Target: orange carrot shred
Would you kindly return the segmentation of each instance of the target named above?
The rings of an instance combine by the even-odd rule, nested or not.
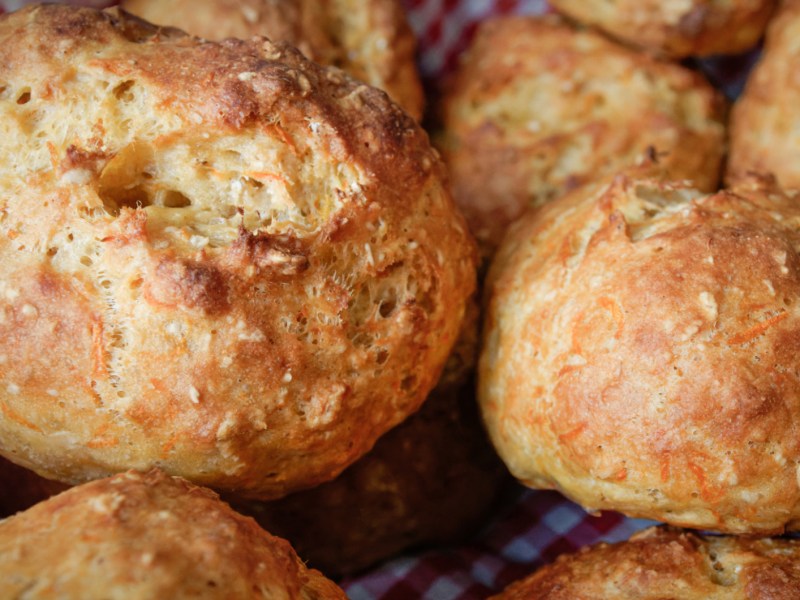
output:
[[[780,322],[789,316],[787,312],[784,311],[756,325],[745,331],[732,336],[727,340],[728,344],[735,345],[743,344],[755,338],[763,333],[772,326]]]

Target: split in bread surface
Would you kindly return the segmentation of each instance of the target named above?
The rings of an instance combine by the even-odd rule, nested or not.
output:
[[[340,67],[354,77],[385,91],[413,117],[420,119],[423,111],[424,97],[415,62],[415,37],[409,26],[400,0],[170,0],[122,0],[120,7],[158,25],[173,26],[206,39],[219,40],[230,37],[248,39],[254,36],[265,36],[274,41],[285,41],[300,49],[307,57],[324,65]]]
[[[443,132],[436,139],[450,171],[455,196],[481,246],[482,255],[490,256],[499,244],[507,227],[529,207],[541,205],[579,186],[642,160],[650,147],[655,150],[663,167],[678,179],[692,179],[701,189],[712,191],[717,187],[724,148],[723,99],[701,75],[679,65],[655,59],[612,42],[593,31],[576,29],[553,15],[542,17],[500,17],[483,22],[451,81],[447,84],[441,107]]]
[[[794,600],[800,597],[800,539],[755,539],[728,537],[705,536],[669,528],[654,528],[635,533],[630,540],[615,544],[601,543],[572,554],[565,554],[527,578],[514,583],[491,600],[662,600],[666,598],[679,598],[683,600]]]
[[[743,92],[732,109],[730,128],[730,153],[726,173],[726,182],[731,184],[748,177],[749,173],[772,174],[785,189],[800,189],[800,149],[798,134],[800,127],[800,78],[795,67],[800,59],[800,48],[797,42],[800,37],[800,0],[784,0],[769,26],[764,47],[759,59],[749,76]]]
[[[456,337],[475,282],[476,248],[444,184],[444,168],[421,128],[381,92],[311,63],[290,47],[260,38],[209,43],[123,14],[52,5],[24,9],[0,18],[0,212],[0,454],[43,475],[73,484],[129,469],[158,467],[197,483],[254,497],[273,498],[329,480],[368,451],[380,435],[416,411],[436,382]]]
[[[776,0],[550,0],[550,4],[559,11],[586,25],[595,26],[620,40],[654,53],[679,58],[720,54],[736,54],[744,52],[755,46],[761,37],[776,5]]]
[[[35,599],[79,598],[89,600],[128,600],[162,598],[262,598],[272,600],[345,600],[344,592],[318,572],[307,568],[286,541],[268,534],[251,519],[237,514],[211,491],[155,470],[145,473],[128,472],[78,486],[0,522],[0,597]]]
[[[609,509],[676,525],[735,533],[769,533],[798,528],[800,511],[800,209],[796,198],[761,180],[707,196],[684,182],[670,182],[629,173],[583,188],[523,217],[511,230],[490,269],[478,392],[484,420],[499,453],[515,477],[533,488],[556,488],[589,510]]]

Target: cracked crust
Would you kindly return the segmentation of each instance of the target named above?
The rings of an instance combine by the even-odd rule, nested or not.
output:
[[[635,534],[629,541],[613,544],[598,544],[575,553],[562,555],[552,564],[542,568],[534,574],[509,586],[491,600],[526,600],[534,598],[542,600],[660,600],[666,598],[709,600],[733,600],[760,599],[791,600],[797,598],[800,587],[800,541],[788,539],[754,539],[704,536],[668,528],[651,528]]]
[[[553,7],[581,23],[598,27],[616,38],[655,53],[662,54],[675,58],[741,53],[755,46],[762,35],[776,4],[774,0],[550,0]]]
[[[439,145],[451,174],[454,194],[486,256],[492,255],[508,227],[527,207],[541,205],[579,186],[641,161],[653,146],[663,167],[677,179],[691,179],[702,189],[713,191],[717,186],[724,149],[723,102],[718,93],[698,74],[678,65],[667,63],[625,48],[592,31],[575,29],[553,15],[545,17],[508,17],[486,20],[481,26],[443,98],[443,130]]]
[[[0,523],[0,595],[5,598],[83,598],[87,599],[212,598],[226,597],[298,600],[345,600],[345,593],[317,571],[307,569],[288,543],[263,531],[253,520],[237,514],[210,491],[154,470],[145,474],[130,472],[76,487]]]
[[[324,65],[339,67],[358,79],[384,90],[414,118],[421,119],[424,98],[415,63],[415,41],[400,0],[185,0],[122,0],[120,7],[156,24],[177,27],[190,33],[211,40],[220,40],[231,37],[246,39],[256,36],[265,36],[275,41],[285,41],[297,47],[308,57]]]
[[[489,300],[479,372],[479,398],[490,435],[513,475],[532,487],[557,488],[590,510],[611,509],[676,525],[739,533],[768,533],[797,528],[800,521],[800,311],[800,210],[795,199],[761,182],[708,196],[684,184],[622,175],[609,182],[591,185],[524,217],[510,232],[493,263],[487,296]]]
[[[201,484],[269,499],[328,480],[370,449],[377,437],[416,410],[436,382],[456,337],[475,279],[475,251],[464,224],[443,185],[443,168],[422,130],[381,92],[309,62],[293,49],[261,39],[212,43],[151,26],[124,13],[49,6],[26,9],[0,18],[0,148],[7,159],[0,168],[0,453],[46,477],[76,483],[132,468],[143,470],[154,465]]]

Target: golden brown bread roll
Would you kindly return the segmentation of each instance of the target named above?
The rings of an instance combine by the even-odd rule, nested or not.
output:
[[[514,583],[492,600],[662,600],[667,598],[686,600],[795,600],[800,597],[800,541],[785,539],[756,539],[703,536],[668,528],[651,528],[635,534],[629,541],[610,545],[602,543],[573,554],[560,556],[555,563],[544,567],[529,577]]]
[[[621,40],[654,52],[680,58],[691,56],[706,56],[714,54],[733,54],[743,52],[756,45],[763,32],[775,6],[775,0],[549,0],[553,7],[580,22],[598,27]]]
[[[379,439],[373,450],[346,470],[336,480],[273,502],[231,502],[237,510],[254,516],[265,529],[289,540],[302,558],[329,575],[353,573],[413,546],[448,543],[475,532],[490,508],[507,487],[508,475],[486,438],[475,403],[473,372],[477,349],[477,306],[470,311],[457,346],[440,381],[419,412]]]
[[[285,41],[297,47],[308,57],[324,65],[340,67],[353,76],[385,91],[417,120],[422,116],[424,98],[415,63],[415,38],[407,22],[400,0],[173,0],[122,0],[121,7],[156,24],[172,26],[207,39],[220,40],[230,37],[248,39],[254,36],[265,36],[274,41]]]
[[[662,165],[677,178],[693,179],[701,189],[716,190],[723,149],[722,99],[701,76],[681,66],[655,60],[618,45],[593,32],[576,30],[551,16],[497,18],[483,23],[444,96],[441,148],[451,174],[454,193],[486,256],[494,251],[509,224],[519,217],[526,207],[540,205],[580,185],[639,161],[650,145],[660,154]]]
[[[316,571],[307,569],[288,543],[263,531],[253,520],[235,513],[210,490],[196,487],[184,480],[155,471],[144,474],[130,472],[76,487],[0,523],[0,596],[4,598],[48,599],[65,598],[97,599],[208,598],[253,598],[297,600],[346,599],[343,591]]]
[[[43,5],[0,18],[0,152],[7,157],[0,168],[0,454],[47,477],[74,483],[131,468],[142,470],[156,465],[196,482],[257,497],[272,498],[328,480],[367,451],[381,434],[417,409],[435,383],[456,338],[468,298],[474,289],[475,251],[465,226],[442,182],[443,170],[423,131],[381,92],[309,62],[293,49],[260,39],[211,43],[153,27],[123,13]]]
[[[666,183],[653,179],[621,176],[610,182],[588,186],[527,215],[510,231],[490,271],[484,341],[479,367],[479,399],[491,438],[513,475],[532,487],[557,488],[590,510],[609,509],[678,525],[730,532],[776,532],[800,526],[800,436],[796,435],[800,411],[800,205],[795,198],[759,184],[707,196],[684,183]]]
[[[0,519],[12,515],[65,490],[68,486],[58,482],[45,479],[31,471],[0,457]]]
[[[762,55],[751,73],[741,96],[734,106],[731,117],[730,155],[725,178],[729,184],[740,180],[751,172],[774,174],[783,187],[795,189],[800,187],[800,147],[796,133],[800,127],[800,79],[797,75],[795,66],[800,58],[800,50],[797,41],[800,36],[800,0],[784,0],[775,18],[770,25]]]

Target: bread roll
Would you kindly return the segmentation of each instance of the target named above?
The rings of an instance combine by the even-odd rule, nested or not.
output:
[[[508,17],[484,21],[444,96],[441,147],[452,176],[454,194],[481,246],[484,256],[491,255],[508,227],[529,206],[539,206],[580,185],[640,161],[649,147],[654,147],[663,166],[675,177],[691,179],[703,190],[716,190],[723,151],[722,99],[701,76],[681,66],[655,60],[608,41],[596,32],[575,29],[552,17]]]
[[[473,371],[477,352],[477,310],[476,306],[466,321],[459,341],[442,378],[419,412],[378,440],[374,449],[331,482],[272,502],[232,502],[236,509],[253,516],[266,529],[289,540],[302,558],[329,575],[354,573],[414,546],[451,543],[476,532],[491,508],[507,488],[508,475],[486,438],[475,403]]]
[[[125,14],[51,5],[26,9],[0,18],[0,152],[5,157],[0,172],[0,454],[49,478],[75,483],[132,468],[142,471],[154,465],[201,484],[254,497],[272,498],[328,480],[369,450],[377,438],[417,409],[436,382],[456,337],[475,279],[475,251],[464,224],[442,182],[443,170],[422,129],[378,91],[310,63],[293,49],[260,39],[211,43],[152,26]]]
[[[549,0],[553,7],[582,23],[598,27],[618,39],[653,52],[679,58],[690,56],[706,56],[716,54],[733,54],[743,52],[755,46],[761,36],[775,6],[775,0]]]
[[[773,533],[800,526],[800,436],[796,435],[800,412],[800,205],[795,198],[761,184],[707,195],[685,184],[622,175],[611,182],[586,187],[528,215],[511,230],[490,271],[484,342],[479,368],[479,398],[490,435],[511,472],[530,487],[557,488],[589,510],[611,509],[676,525],[737,533]]]
[[[0,595],[4,598],[48,599],[69,598],[113,600],[120,599],[247,598],[315,600],[346,599],[343,591],[316,571],[307,569],[286,541],[267,534],[253,520],[235,513],[210,490],[196,487],[183,480],[155,471],[144,474],[130,472],[76,487],[13,517],[0,522]]]
[[[601,544],[583,549],[575,554],[560,556],[555,563],[544,567],[531,576],[510,586],[492,600],[661,600],[667,598],[686,600],[711,600],[796,599],[800,588],[800,541],[785,539],[756,539],[702,536],[667,528],[651,528],[634,535],[629,541],[616,544]]]
[[[170,0],[122,0],[121,7],[154,23],[176,27],[204,38],[216,40],[232,37],[247,39],[258,35],[268,37],[274,41],[285,41],[297,47],[308,57],[322,64],[340,67],[356,78],[384,90],[411,115],[418,119],[422,116],[424,97],[415,63],[415,38],[406,20],[401,0]]]
[[[773,174],[784,188],[800,189],[800,146],[797,142],[797,132],[800,127],[800,82],[795,67],[800,56],[797,40],[800,35],[800,0],[785,0],[769,28],[765,45],[759,61],[751,73],[741,96],[734,106],[731,118],[730,155],[726,175],[729,184],[747,177],[749,172]]]

